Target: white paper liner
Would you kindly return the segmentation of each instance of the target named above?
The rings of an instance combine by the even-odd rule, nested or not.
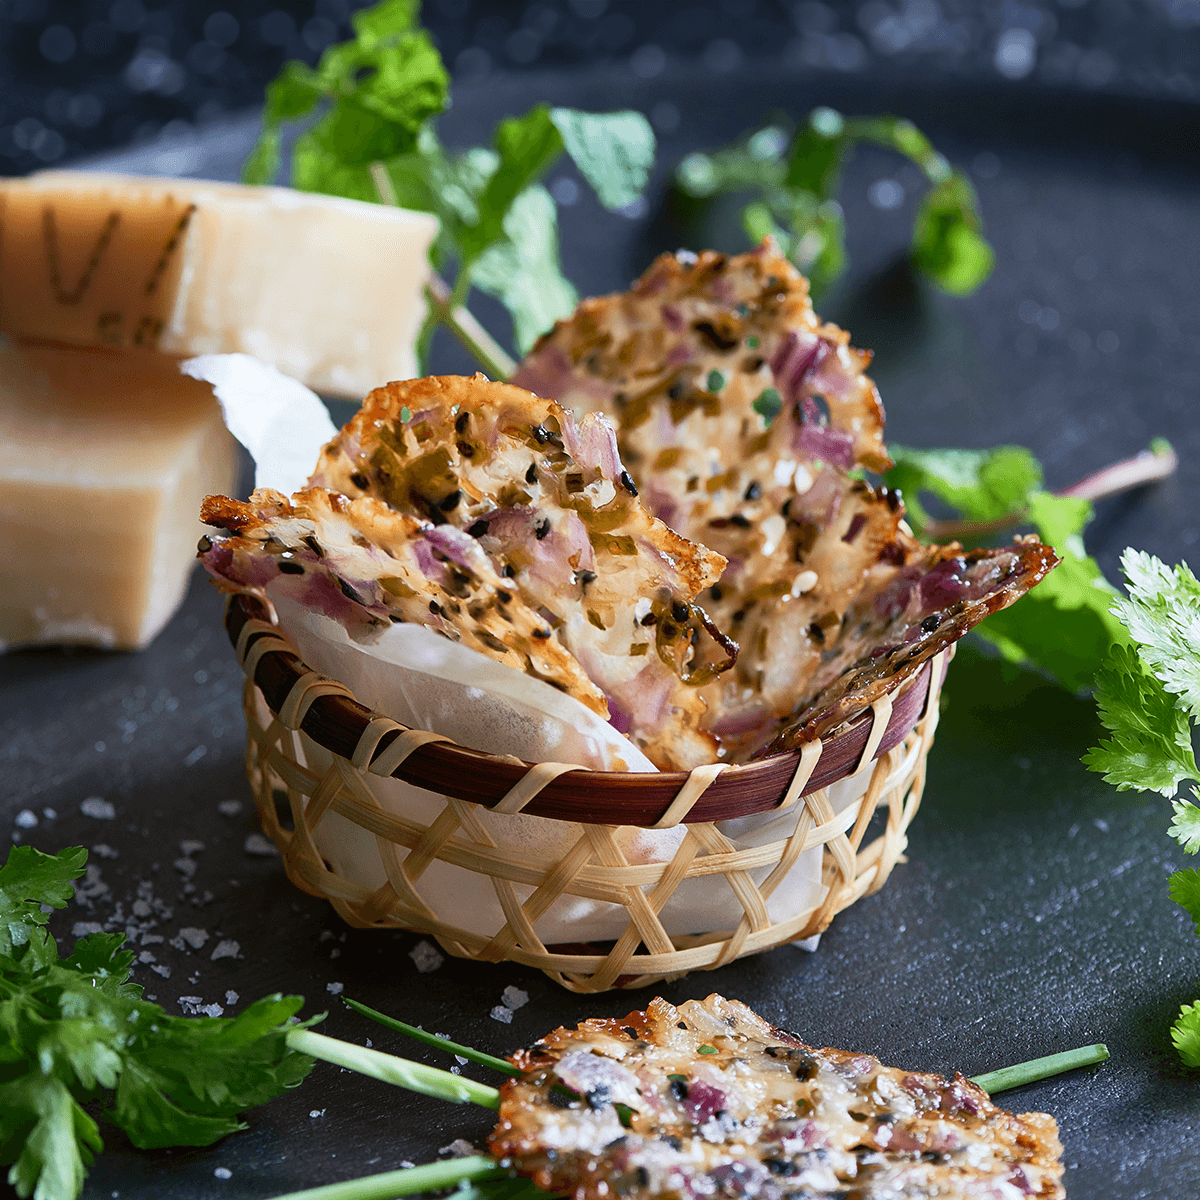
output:
[[[435,731],[466,747],[534,762],[563,762],[599,770],[655,771],[643,753],[579,700],[412,623],[392,626],[367,646],[352,641],[340,624],[282,597],[272,596],[281,626],[309,667],[346,684],[363,704],[407,726]],[[291,494],[306,482],[320,448],[334,433],[326,410],[310,389],[245,355],[213,355],[183,363],[183,371],[214,383],[229,429],[257,460],[256,485]],[[506,922],[490,878],[434,859],[419,878],[416,889],[440,920],[491,938]],[[682,882],[659,915],[672,937],[736,928],[744,909],[720,873]],[[374,835],[329,810],[313,835],[319,850],[339,874],[374,891],[387,879]],[[495,814],[480,807],[477,818],[498,847],[542,860],[564,854],[582,835],[579,825],[521,814]],[[564,895],[534,925],[544,944],[615,939],[630,920],[622,906]],[[803,852],[768,900],[768,917],[776,923],[804,914],[821,901],[821,848]],[[429,826],[446,806],[444,797],[398,780],[367,776],[373,794],[387,811]],[[739,850],[787,838],[803,809],[795,804],[788,809],[723,822],[718,826]],[[686,834],[686,826],[656,831],[622,825],[614,831],[619,847],[631,865],[670,860]],[[839,812],[863,794],[871,778],[871,765],[828,789],[832,807]],[[307,765],[322,775],[333,763],[329,752],[301,734]],[[914,766],[915,747],[887,781],[891,786]],[[766,866],[750,874],[759,885],[772,870]],[[523,901],[533,888],[515,885]]]

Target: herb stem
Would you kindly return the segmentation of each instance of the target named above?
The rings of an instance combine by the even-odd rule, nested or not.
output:
[[[1091,501],[1102,499],[1167,478],[1176,470],[1178,463],[1176,452],[1165,439],[1156,439],[1149,449],[1096,471],[1075,483],[1055,492],[1056,496],[1083,499]],[[1027,510],[1020,509],[989,520],[929,519],[921,532],[923,537],[933,541],[943,541],[991,535],[1019,525],[1026,519]]]
[[[276,1200],[388,1200],[392,1198],[445,1189],[465,1180],[480,1180],[502,1176],[507,1174],[493,1159],[481,1156],[466,1156],[387,1172],[339,1183],[289,1193]]]
[[[504,380],[514,373],[517,364],[479,322],[467,308],[455,303],[451,290],[440,276],[431,271],[425,290],[425,296],[436,319],[447,327],[493,380]]]
[[[509,1075],[516,1075],[520,1073],[518,1069],[505,1060],[428,1032],[387,1015],[348,997],[343,997],[344,1002],[355,1011],[391,1029],[415,1040]]]
[[[972,1077],[973,1082],[990,1094],[1014,1088],[1074,1069],[1097,1064],[1109,1058],[1107,1046],[1103,1044],[1095,1044],[1039,1058]]]
[[[432,1067],[302,1029],[293,1029],[287,1035],[287,1043],[290,1048],[361,1074],[432,1097],[458,1103],[473,1103],[492,1109],[499,1108],[499,1091],[485,1084]]]
[[[514,373],[517,364],[462,303],[466,296],[460,294],[470,289],[465,273],[460,272],[460,280],[453,291],[439,275],[431,269],[424,293],[433,320],[446,326],[489,375],[494,380],[504,380]],[[382,204],[399,207],[398,198],[384,163],[377,161],[370,164],[369,171]]]

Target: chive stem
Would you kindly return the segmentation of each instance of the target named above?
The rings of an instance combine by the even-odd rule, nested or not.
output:
[[[353,1010],[391,1029],[415,1040],[509,1075],[516,1075],[520,1073],[518,1069],[505,1060],[428,1032],[392,1017],[343,995],[344,1002]]]
[[[504,1176],[507,1172],[492,1159],[481,1156],[466,1156],[377,1174],[343,1182],[289,1193],[276,1200],[383,1200],[444,1189],[466,1180],[479,1180]]]
[[[1024,1062],[972,1077],[973,1082],[990,1094],[1014,1088],[1074,1069],[1097,1064],[1109,1058],[1109,1052],[1105,1044],[1094,1044]]]
[[[492,1109],[499,1108],[499,1092],[488,1085],[432,1067],[302,1029],[293,1029],[287,1035],[287,1043],[290,1048],[361,1074],[432,1097],[458,1103],[473,1103]]]

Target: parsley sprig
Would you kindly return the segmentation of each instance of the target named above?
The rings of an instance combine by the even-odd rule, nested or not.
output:
[[[514,342],[523,353],[556,319],[572,311],[578,295],[561,271],[555,203],[540,181],[566,154],[606,208],[616,211],[634,201],[645,187],[655,156],[655,138],[646,117],[632,110],[598,114],[542,104],[498,123],[490,145],[450,152],[438,137],[434,120],[449,104],[449,79],[430,36],[416,25],[417,0],[384,0],[352,15],[353,39],[327,48],[316,68],[290,61],[268,87],[261,136],[243,169],[243,180],[259,184],[272,182],[281,166],[285,127],[300,120],[310,122],[292,148],[291,184],[298,189],[375,202],[394,203],[438,216],[441,230],[432,252],[434,270],[454,275],[444,293],[436,289],[420,348],[424,354],[435,323],[451,324],[475,287],[499,299],[512,317]],[[493,374],[502,375],[509,360],[476,337],[471,350],[483,349]]]
[[[82,1188],[87,1167],[102,1147],[99,1125],[83,1106],[99,1101],[102,1118],[121,1128],[137,1148],[208,1145],[243,1127],[238,1114],[301,1082],[314,1060],[286,1045],[289,1021],[302,1005],[301,997],[268,996],[232,1018],[174,1017],[142,998],[142,988],[128,980],[134,952],[123,948],[124,934],[93,934],[77,941],[71,954],[61,959],[43,909],[62,909],[73,896],[72,881],[83,875],[88,851],[76,846],[51,857],[29,847],[14,847],[0,871],[0,1162],[12,1165],[7,1178],[20,1196],[44,1200],[74,1200]]]
[[[1133,644],[1115,646],[1097,674],[1096,695],[1100,718],[1111,736],[1089,751],[1082,761],[1119,790],[1152,791],[1172,799],[1173,819],[1168,831],[1187,855],[1200,852],[1200,808],[1196,804],[1200,777],[1192,747],[1193,724],[1200,721],[1200,583],[1185,562],[1173,569],[1152,555],[1127,548],[1121,562],[1128,585],[1128,597],[1117,596],[1112,607]],[[1200,1068],[1200,1001],[1183,1005],[1171,1031],[1172,1042],[1185,1065]],[[1170,895],[1188,914],[1200,935],[1200,871],[1190,868],[1175,871],[1168,879]],[[1179,786],[1184,782],[1191,784],[1191,799],[1178,797]]]
[[[988,278],[994,262],[994,252],[983,236],[977,198],[969,179],[954,169],[910,121],[892,116],[847,117],[828,107],[818,107],[796,127],[782,120],[763,126],[731,146],[707,153],[694,152],[683,159],[675,173],[675,185],[686,195],[701,202],[729,192],[749,196],[740,214],[745,232],[754,243],[771,234],[809,280],[815,294],[820,294],[840,275],[846,264],[844,215],[837,197],[843,166],[857,144],[872,144],[895,152],[915,163],[931,186],[920,205],[914,226],[911,251],[914,264],[943,290],[960,296],[970,293]]]

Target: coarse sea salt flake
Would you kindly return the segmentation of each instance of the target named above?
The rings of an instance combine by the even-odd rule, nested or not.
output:
[[[215,948],[210,957],[211,962],[219,959],[232,958],[236,959],[239,955],[240,951],[240,943],[232,939],[222,939]]]
[[[340,995],[344,990],[344,984],[340,982],[331,982],[326,985],[326,991],[333,995]]]
[[[27,829],[36,827],[39,823],[37,815],[31,809],[24,809],[19,812],[15,819],[15,824],[18,828]]]
[[[502,1003],[511,1010],[516,1010],[528,1003],[529,999],[528,993],[517,987],[510,985],[504,989],[502,996]]]
[[[215,1177],[221,1179],[230,1179],[232,1176],[232,1172],[230,1169],[223,1167],[218,1167],[213,1172]]]
[[[244,849],[246,853],[254,856],[267,857],[278,855],[278,851],[272,842],[260,833],[254,833],[247,836],[244,843]]]
[[[490,1015],[493,1019],[506,1024],[511,1024],[513,1017],[512,1010],[502,1005],[498,1005],[492,1008]]]
[[[410,951],[410,955],[419,973],[429,973],[438,969],[444,963],[444,957],[431,943],[423,939]]]
[[[184,927],[179,932],[179,937],[193,949],[198,950],[202,948],[210,936],[207,930],[194,927]]]
[[[112,803],[99,796],[85,798],[80,805],[80,811],[86,816],[100,820],[111,820],[115,818],[115,808]]]

